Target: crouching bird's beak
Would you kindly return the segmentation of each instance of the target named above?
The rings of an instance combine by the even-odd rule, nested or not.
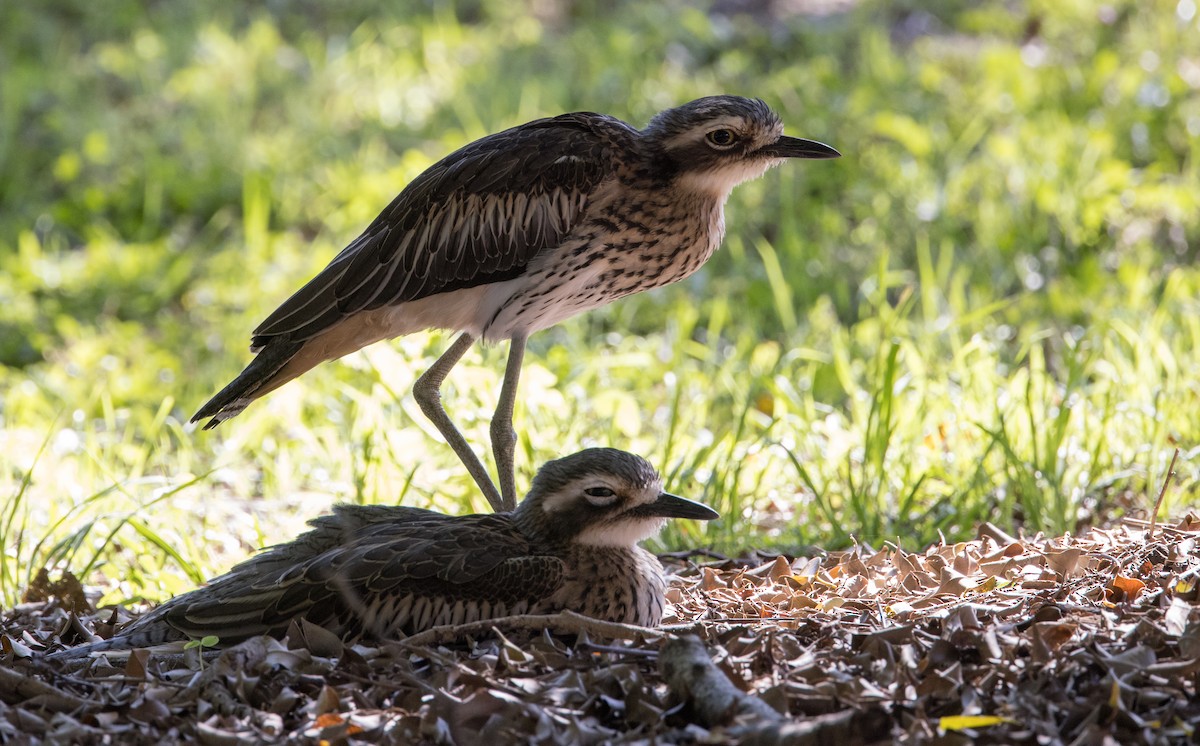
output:
[[[662,492],[654,502],[643,505],[638,511],[647,516],[701,520],[710,520],[719,518],[719,513],[705,505],[670,493]]]

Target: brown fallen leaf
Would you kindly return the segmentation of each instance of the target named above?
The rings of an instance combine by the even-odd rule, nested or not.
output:
[[[1083,551],[1078,546],[1059,551],[1050,551],[1044,553],[1049,568],[1061,579],[1069,578],[1081,571],[1080,561],[1083,556]]]
[[[150,656],[150,651],[145,649],[138,649],[132,651],[127,659],[124,673],[128,677],[135,679],[145,679],[147,675],[146,665]]]
[[[771,565],[768,576],[773,582],[780,582],[793,574],[791,563],[786,557],[779,555]]]
[[[701,590],[710,591],[727,587],[727,583],[719,577],[715,570],[706,566],[702,571]]]
[[[1135,578],[1125,576],[1117,574],[1110,583],[1107,589],[1106,599],[1112,603],[1124,603],[1134,601],[1146,587],[1144,582]]]

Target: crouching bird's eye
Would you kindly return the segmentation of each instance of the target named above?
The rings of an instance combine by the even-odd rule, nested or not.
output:
[[[600,498],[602,499],[615,497],[615,493],[612,489],[605,487],[592,487],[584,489],[584,491],[587,496],[594,498]]]

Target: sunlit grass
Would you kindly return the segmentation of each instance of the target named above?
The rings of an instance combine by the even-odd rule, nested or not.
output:
[[[1061,532],[1131,506],[1146,509],[1175,443],[1194,438],[1195,386],[1182,372],[1199,366],[1194,324],[1188,334],[1170,322],[1195,305],[1189,297],[1168,297],[1139,330],[1098,316],[1079,340],[1054,331],[1003,332],[992,315],[949,327],[919,318],[912,292],[845,327],[820,303],[783,343],[746,332],[701,343],[684,290],[661,300],[679,306],[678,323],[661,335],[594,334],[583,321],[534,338],[517,415],[520,483],[526,484],[539,463],[585,446],[613,444],[648,456],[662,469],[671,490],[709,502],[725,516],[711,525],[672,525],[662,537],[667,547],[707,545],[729,552],[752,546],[799,547],[895,541],[911,546],[969,534],[980,520]],[[418,335],[393,346],[382,346],[292,384],[211,434],[183,431],[170,415],[142,438],[121,429],[122,414],[49,432],[48,445],[9,429],[4,471],[22,479],[6,487],[15,498],[6,517],[7,594],[35,567],[48,564],[94,571],[152,596],[173,586],[159,578],[172,573],[193,582],[241,558],[249,547],[284,538],[299,526],[299,516],[257,511],[261,526],[212,524],[203,511],[228,517],[243,499],[315,492],[335,500],[416,504],[454,511],[487,509],[451,453],[422,419],[408,391],[415,374],[429,364],[450,337]],[[447,386],[447,404],[482,454],[505,355],[503,345],[471,354]],[[1195,473],[1185,461],[1163,511],[1173,512],[1195,499]],[[812,391],[815,384],[845,392],[834,407]],[[135,555],[139,582],[156,578],[149,589],[130,583],[126,563]],[[214,472],[193,478],[179,463],[208,463]],[[188,528],[223,536],[220,552]],[[1010,365],[1015,337],[1029,340]],[[175,503],[185,491],[194,497],[187,508]]]
[[[486,503],[410,397],[412,382],[450,342],[447,334],[419,334],[321,367],[208,434],[184,424],[195,408],[248,361],[248,331],[357,233],[406,182],[451,148],[505,126],[570,109],[599,109],[641,124],[658,109],[716,90],[762,96],[781,111],[791,133],[830,141],[847,155],[838,161],[787,165],[733,195],[725,246],[699,275],[677,286],[625,300],[532,338],[517,412],[519,485],[544,461],[591,445],[612,445],[650,457],[675,491],[715,505],[722,521],[669,526],[659,547],[783,548],[964,538],[982,521],[1058,533],[1148,507],[1176,445],[1185,449],[1164,513],[1196,504],[1195,446],[1200,425],[1200,273],[1191,267],[1199,234],[1200,32],[1176,2],[1152,3],[990,5],[935,4],[912,11],[869,2],[830,18],[719,18],[686,4],[624,4],[618,13],[534,17],[499,2],[454,9],[347,7],[337,13],[228,11],[200,19],[188,3],[119,4],[105,11],[64,1],[79,24],[20,9],[0,29],[0,202],[0,601],[10,605],[40,566],[73,570],[118,598],[164,598],[228,567],[256,547],[287,539],[334,501],[404,503],[456,512],[487,509]],[[484,458],[507,345],[471,351],[446,384],[447,407]],[[939,33],[904,35],[932,17]]]

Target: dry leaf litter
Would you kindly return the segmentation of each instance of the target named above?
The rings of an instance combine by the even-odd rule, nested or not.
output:
[[[877,550],[863,546],[815,557],[758,556],[737,560],[667,559],[674,574],[664,631],[615,640],[506,630],[448,645],[417,647],[398,642],[348,647],[314,627],[295,628],[286,642],[260,638],[221,652],[192,649],[182,656],[101,657],[79,669],[45,661],[42,651],[108,634],[132,617],[123,609],[91,610],[77,581],[40,576],[26,602],[4,613],[0,630],[0,743],[429,743],[486,744],[637,743],[961,743],[1102,744],[1194,742],[1200,735],[1200,517],[1191,515],[1154,531],[1137,521],[1077,536],[1013,538],[986,524],[977,540],[914,552],[889,544]],[[656,658],[664,639],[687,631],[700,636],[709,655],[736,686],[808,729],[786,732],[742,721],[704,726],[687,702],[679,703],[659,672]]]

